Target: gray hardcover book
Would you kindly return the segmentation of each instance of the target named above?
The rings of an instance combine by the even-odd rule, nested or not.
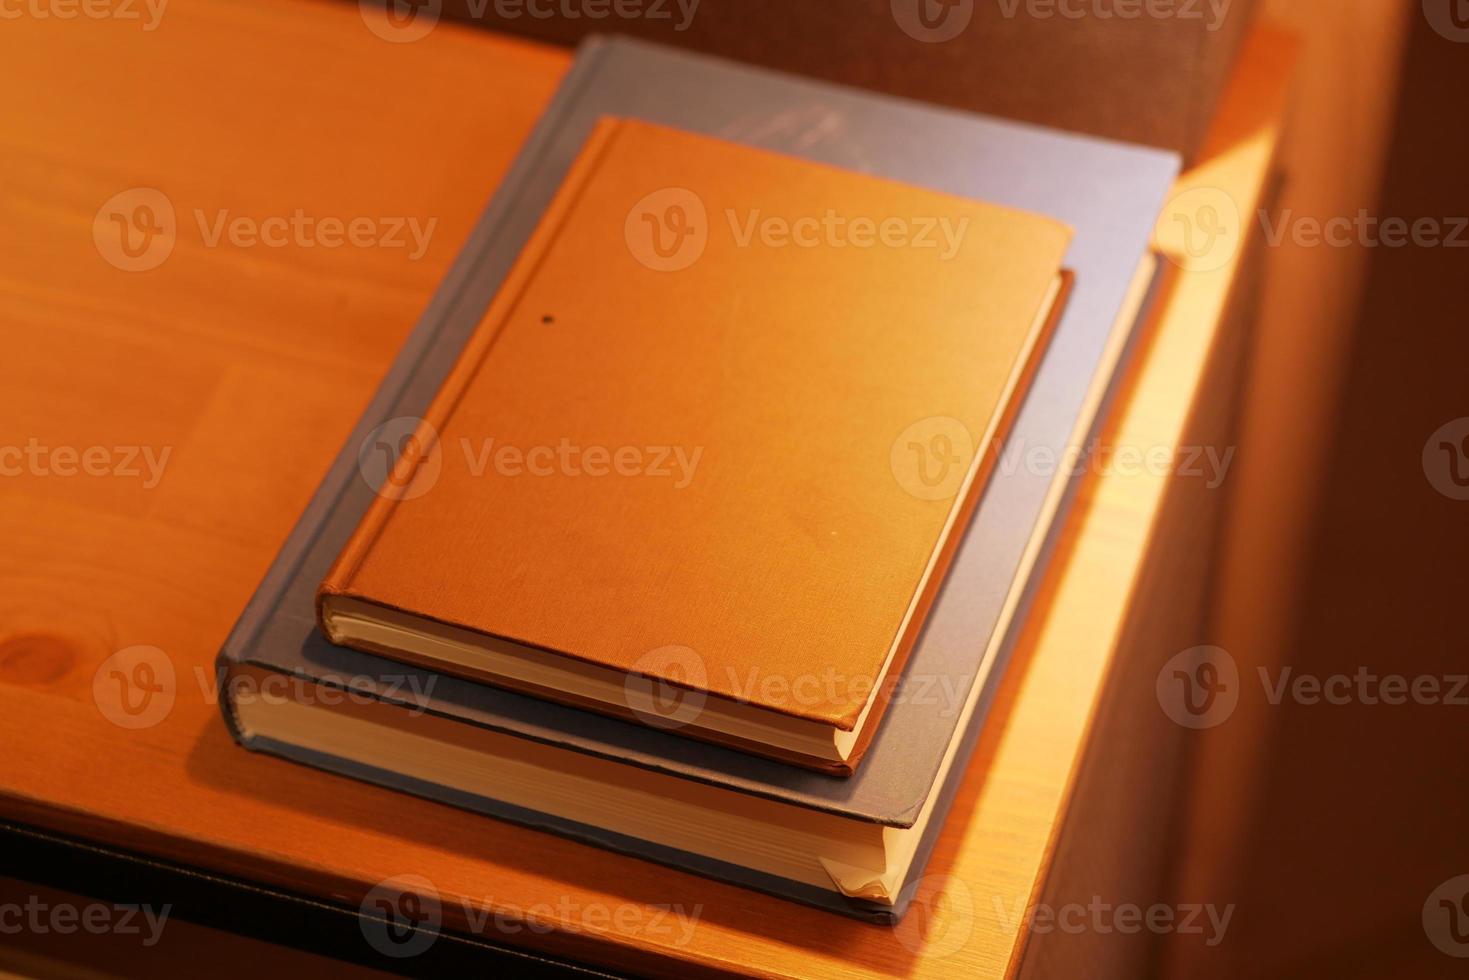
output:
[[[240,730],[228,696],[221,698],[227,720],[245,746],[834,910],[886,922],[901,915],[959,781],[1007,650],[1005,638],[1065,497],[1067,474],[1054,465],[1024,465],[1086,438],[1135,318],[1126,314],[1155,220],[1179,166],[1175,154],[1003,122],[806,80],[624,39],[585,42],[569,74],[224,646],[218,659],[221,676],[244,668],[288,674],[357,690],[461,723],[874,824],[911,828],[932,796],[930,826],[896,905],[872,903],[507,804]],[[412,668],[327,643],[315,628],[315,590],[375,494],[359,469],[359,448],[374,430],[393,418],[421,415],[491,300],[598,117],[631,116],[1055,217],[1076,229],[1067,262],[1076,284],[1006,446],[870,748],[856,774],[844,780],[728,750],[659,730]]]
[[[1160,4],[1111,0],[661,0],[644,0],[595,13],[593,3],[544,4],[533,16],[528,3],[479,0],[429,0],[405,31],[421,31],[442,6],[444,16],[545,41],[570,44],[593,32],[624,33],[646,40],[942,105],[1176,150],[1188,157],[1197,152],[1258,6],[1257,0],[1169,0]]]

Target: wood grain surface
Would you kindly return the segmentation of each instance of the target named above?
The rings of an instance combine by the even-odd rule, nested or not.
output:
[[[569,54],[443,24],[418,41],[393,44],[368,29],[355,4],[194,2],[168,6],[155,28],[115,18],[18,18],[0,31],[0,73],[11,96],[0,142],[0,314],[8,374],[0,400],[0,739],[0,815],[356,905],[376,882],[398,874],[423,875],[438,892],[450,927],[486,921],[497,937],[628,970],[796,976],[1002,976],[1019,968],[1025,932],[1019,915],[1043,881],[1076,767],[1169,481],[1164,475],[1088,475],[913,910],[899,929],[877,928],[237,749],[219,719],[210,669],[216,651],[567,66]],[[1235,249],[1207,268],[1172,271],[1107,430],[1117,445],[1174,445],[1181,437],[1240,266]],[[1179,187],[1224,193],[1245,215],[1254,213],[1278,138],[1292,49],[1287,37],[1260,30],[1249,41],[1203,159]],[[145,725],[119,708],[109,657],[137,645],[159,649],[174,677],[157,674]],[[413,220],[433,230],[421,255],[384,239]],[[335,245],[325,218],[359,226],[358,242]],[[668,908],[699,916],[687,931]],[[170,237],[158,195],[175,214]],[[272,239],[250,244],[250,227]]]

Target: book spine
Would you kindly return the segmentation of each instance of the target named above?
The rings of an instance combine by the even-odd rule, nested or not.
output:
[[[318,626],[335,642],[325,604],[331,596],[355,595],[353,583],[372,550],[372,546],[402,501],[407,498],[418,466],[431,455],[459,403],[545,257],[610,144],[621,129],[623,120],[609,117],[599,120],[546,212],[427,411],[401,445],[399,456],[358,526],[320,584],[315,601]]]

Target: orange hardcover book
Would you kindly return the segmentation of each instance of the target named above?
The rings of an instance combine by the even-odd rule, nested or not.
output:
[[[424,418],[394,420],[365,440],[358,461],[379,495],[318,590],[319,625],[333,642],[835,774],[851,774],[876,728],[1064,299],[1069,228],[1053,220],[632,120],[601,121]]]

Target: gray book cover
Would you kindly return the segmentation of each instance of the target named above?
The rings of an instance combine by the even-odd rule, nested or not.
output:
[[[546,6],[534,17],[520,4],[485,3],[480,0],[442,0],[442,15],[467,23],[562,44],[574,44],[589,33],[614,30],[649,41],[960,109],[998,115],[1082,133],[1164,147],[1191,156],[1200,145],[1259,4],[1256,0],[1178,0],[1164,4],[1060,2],[1045,0],[648,0],[622,15],[589,16],[592,5]],[[426,7],[408,30],[418,29],[437,7]]]
[[[1109,371],[1116,324],[1179,163],[1171,153],[1055,132],[838,87],[623,39],[591,39],[583,45],[569,74],[220,652],[219,669],[242,664],[356,688],[456,720],[740,791],[895,827],[911,827],[931,793],[937,795],[935,818],[909,878],[916,882],[957,785],[1007,648],[1001,629],[1025,588],[1022,572],[1054,522],[1055,489],[1067,476],[1059,467],[1024,465],[1048,451],[1057,459],[1092,422],[1094,383]],[[1076,230],[1066,264],[1076,275],[1074,288],[997,466],[871,745],[855,776],[840,779],[476,683],[423,671],[327,643],[314,625],[315,590],[375,494],[357,465],[362,442],[388,420],[421,414],[455,361],[598,117],[630,116],[1058,218]],[[245,746],[850,914],[891,922],[906,902],[891,909],[633,839],[255,736],[241,737],[223,697],[226,719]],[[968,703],[975,704],[948,779],[938,786],[936,776]]]

